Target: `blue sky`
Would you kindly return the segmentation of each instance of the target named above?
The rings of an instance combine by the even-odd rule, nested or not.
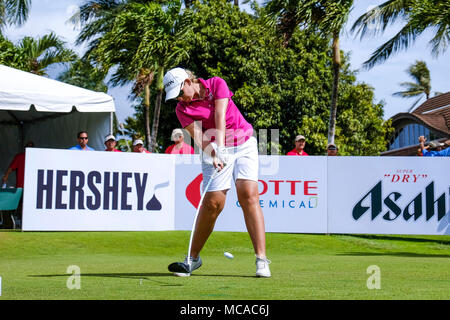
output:
[[[411,80],[405,72],[408,67],[417,60],[424,60],[430,70],[432,83],[432,92],[450,92],[450,50],[436,58],[431,57],[428,41],[431,37],[431,32],[425,32],[408,51],[403,51],[393,56],[384,63],[376,66],[369,71],[359,70],[363,62],[368,59],[375,49],[399,31],[401,24],[389,27],[384,34],[376,38],[368,38],[361,41],[349,32],[350,27],[357,18],[369,9],[384,2],[376,0],[356,0],[348,21],[346,29],[341,36],[341,49],[351,54],[351,69],[358,70],[357,81],[366,83],[374,88],[376,102],[383,100],[385,104],[385,120],[399,112],[406,112],[416,99],[403,99],[391,96],[394,92],[401,91],[400,82]],[[85,47],[73,45],[79,31],[66,21],[84,0],[32,0],[32,6],[28,21],[25,25],[19,28],[11,27],[5,29],[4,33],[11,41],[16,42],[25,36],[41,36],[52,31],[65,39],[71,48],[81,55]],[[114,97],[119,121],[123,122],[126,117],[133,114],[132,101],[128,100],[129,87],[109,88],[108,94]],[[60,68],[49,69],[49,77],[56,77]]]

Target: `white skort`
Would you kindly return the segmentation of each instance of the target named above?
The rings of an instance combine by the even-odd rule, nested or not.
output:
[[[233,147],[228,147],[226,148],[232,159],[215,177],[211,183],[208,192],[226,190],[230,189],[232,181],[236,182],[237,179],[251,180],[258,182],[258,173],[259,167],[257,142],[256,138],[252,136],[246,142],[241,145]],[[207,185],[215,170],[214,166],[211,163],[211,157],[202,153],[203,188]]]

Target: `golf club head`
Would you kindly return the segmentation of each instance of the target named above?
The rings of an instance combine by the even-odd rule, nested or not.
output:
[[[189,267],[187,264],[180,262],[173,262],[175,263],[171,263],[168,267],[168,269],[170,272],[179,273],[190,273]]]

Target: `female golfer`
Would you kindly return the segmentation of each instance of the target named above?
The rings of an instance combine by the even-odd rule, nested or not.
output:
[[[218,170],[206,193],[198,215],[193,236],[190,254],[190,264],[187,257],[184,262],[171,264],[169,270],[176,273],[184,273],[188,276],[194,270],[199,268],[202,264],[199,254],[207,240],[213,230],[216,220],[224,207],[227,193],[234,180],[240,205],[243,210],[245,222],[256,254],[256,277],[271,277],[265,250],[265,230],[263,213],[259,202],[258,179],[258,157],[257,142],[253,135],[253,128],[244,118],[232,100],[232,93],[223,79],[216,77],[205,80],[200,78],[196,79],[191,72],[181,68],[174,68],[166,73],[164,77],[164,83],[166,94],[166,100],[177,99],[176,114],[183,128],[187,130],[196,143],[202,150],[202,162],[203,186],[207,185],[214,172]]]

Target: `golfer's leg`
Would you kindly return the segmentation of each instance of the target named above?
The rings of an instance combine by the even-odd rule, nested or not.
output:
[[[225,205],[226,195],[227,189],[222,191],[215,191],[206,193],[197,218],[195,229],[193,237],[190,255],[195,258],[198,256],[203,247],[214,228],[215,223],[217,218]]]
[[[254,248],[255,254],[261,257],[266,257],[265,238],[265,228],[263,212],[260,206],[259,199],[258,183],[256,181],[240,179],[236,179],[236,188],[239,202],[244,214],[245,223],[251,239]]]

